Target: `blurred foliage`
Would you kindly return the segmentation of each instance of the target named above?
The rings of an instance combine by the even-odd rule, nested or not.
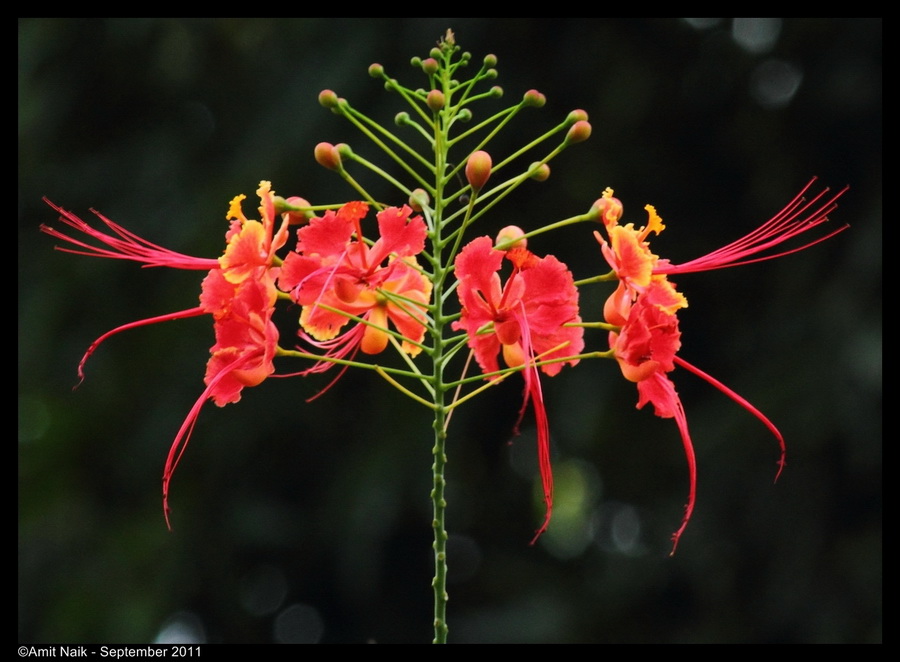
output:
[[[174,532],[165,530],[159,495],[161,468],[173,435],[199,393],[212,334],[208,320],[192,319],[128,332],[106,343],[89,363],[86,382],[72,394],[77,362],[92,339],[121,323],[195,306],[199,277],[56,253],[38,225],[56,220],[41,195],[87,218],[91,207],[156,243],[190,254],[215,256],[222,250],[227,202],[269,178],[278,192],[322,203],[350,199],[353,193],[311,158],[317,141],[346,142],[372,159],[379,156],[356,132],[316,103],[317,92],[328,87],[387,123],[402,105],[365,74],[371,61],[414,86],[410,56],[424,55],[449,26],[476,60],[495,52],[507,104],[532,87],[546,94],[547,106],[523,113],[489,149],[499,155],[555,124],[575,107],[589,111],[594,135],[556,160],[549,181],[524,187],[477,230],[486,234],[512,222],[529,228],[585,211],[607,185],[624,201],[627,221],[643,222],[643,204],[654,203],[669,227],[653,248],[676,262],[698,256],[744,234],[780,209],[813,174],[834,188],[852,185],[833,218],[852,230],[809,251],[763,265],[677,279],[691,304],[682,316],[683,358],[709,371],[766,411],[788,438],[788,468],[773,488],[777,446],[755,419],[690,374],[674,373],[698,451],[698,507],[675,558],[667,558],[669,535],[680,520],[688,476],[675,424],[635,410],[636,393],[610,362],[592,362],[545,381],[558,483],[556,520],[536,547],[526,545],[542,515],[532,434],[511,438],[522,386],[513,378],[455,413],[449,449],[451,642],[742,643],[881,642],[881,530],[881,21],[877,19],[788,19],[758,22],[724,19],[20,19],[18,24],[19,642],[137,642],[141,641],[423,643],[431,638],[430,430],[428,413],[369,374],[349,373],[324,396],[305,404],[328,380],[271,379],[228,408],[205,407],[173,486]],[[535,251],[559,255],[580,278],[605,269],[593,241],[581,226],[533,241]],[[585,318],[597,318],[606,289],[583,291]]]

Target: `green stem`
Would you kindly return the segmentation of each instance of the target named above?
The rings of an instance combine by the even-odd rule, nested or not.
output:
[[[442,233],[445,208],[444,189],[447,180],[445,176],[448,166],[448,141],[449,123],[452,119],[447,112],[439,112],[434,120],[435,196],[434,227],[430,237],[434,262],[433,286],[432,367],[432,379],[434,410],[433,430],[434,436],[432,473],[433,535],[434,565],[435,573],[432,583],[434,599],[434,644],[447,644],[448,631],[447,618],[447,546],[448,534],[446,528],[445,470],[447,462],[446,448],[448,411],[445,404],[448,388],[444,381],[444,369],[446,362],[447,342],[443,334],[451,321],[444,311],[446,281],[451,270],[446,253]],[[441,83],[449,107],[451,96],[450,79],[448,68],[451,58],[449,49],[444,52],[444,65],[441,69]]]
[[[435,574],[432,583],[434,595],[434,636],[433,643],[447,643],[448,628],[446,616],[446,608],[449,597],[446,589],[447,565],[447,534],[445,520],[446,506],[445,491],[446,481],[444,475],[447,458],[445,448],[447,433],[445,429],[446,412],[443,406],[443,390],[438,396],[442,403],[435,408],[434,425],[435,442],[432,451],[434,459],[432,467],[433,473],[433,488],[431,494],[433,506],[433,520],[432,524],[434,537],[433,547],[434,553]]]

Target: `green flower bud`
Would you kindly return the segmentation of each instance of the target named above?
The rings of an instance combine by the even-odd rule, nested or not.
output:
[[[303,210],[297,208],[307,208],[311,206],[308,201],[297,196],[293,196],[286,199],[280,196],[274,196],[273,201],[276,213],[282,214],[284,219],[291,225],[300,225],[308,223],[309,219],[314,215],[311,210]]]
[[[469,109],[461,109],[457,115],[457,119],[462,122],[465,123],[471,120],[473,115]]]
[[[466,177],[474,192],[480,191],[483,188],[491,174],[492,161],[490,156],[486,151],[479,150],[471,154],[468,159],[465,169]]]
[[[495,240],[495,248],[502,250],[509,250],[515,248],[527,248],[527,239],[523,230],[519,226],[509,225],[500,230]]]
[[[492,54],[487,54],[484,58],[483,62],[486,67],[491,68],[495,67],[497,63],[497,59],[496,55]]]
[[[427,94],[426,103],[433,112],[437,112],[443,108],[445,103],[445,96],[440,90],[434,89]]]
[[[436,73],[439,69],[439,64],[437,60],[432,57],[422,61],[421,66],[424,73],[428,75],[432,75]]]
[[[377,63],[372,63],[368,69],[368,73],[371,77],[375,78],[379,78],[383,77],[384,73],[383,66]]]
[[[352,149],[348,144],[344,143],[340,143],[334,147],[342,159],[349,159],[353,157],[353,153]]]
[[[529,171],[533,171],[530,177],[535,180],[542,182],[547,180],[550,175],[550,167],[547,163],[533,162],[529,168]]]
[[[340,170],[342,166],[341,161],[341,157],[336,147],[330,143],[325,142],[321,142],[316,145],[314,152],[315,160],[322,166],[332,170]]]
[[[436,47],[434,49],[433,47],[429,53],[430,57],[435,59],[440,58],[442,54],[440,49]]]
[[[321,91],[318,96],[318,100],[321,105],[326,108],[333,109],[337,107],[338,103],[338,97],[334,91],[327,89]]]
[[[572,111],[571,111],[567,117],[567,123],[572,124],[581,121],[588,121],[588,116],[587,112],[581,109],[577,109]]]
[[[410,63],[414,68],[420,68],[421,66],[422,61],[420,57],[416,56],[415,56],[411,58]]]
[[[501,98],[503,95],[503,88],[499,86],[495,86],[491,88],[490,93],[491,97],[496,98]]]
[[[531,89],[525,93],[523,100],[524,106],[539,108],[544,106],[546,102],[546,96],[534,89]]]
[[[408,125],[410,122],[410,117],[407,112],[403,111],[396,114],[394,120],[395,124],[402,127]]]
[[[409,199],[409,204],[412,209],[418,212],[420,212],[430,204],[430,197],[424,189],[418,188],[411,192]]]
[[[571,126],[565,138],[565,144],[573,144],[582,142],[588,139],[591,133],[591,127],[590,123],[584,120],[580,120]]]
[[[487,69],[484,74],[484,80],[493,80],[498,77],[498,73],[496,69]]]

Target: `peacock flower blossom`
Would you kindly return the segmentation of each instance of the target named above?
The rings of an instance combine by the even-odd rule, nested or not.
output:
[[[803,197],[813,184],[813,179],[783,210],[749,235],[703,257],[676,266],[650,252],[647,239],[651,232],[659,233],[665,227],[653,206],[646,207],[649,217],[647,225],[637,230],[630,224],[618,226],[622,205],[608,188],[597,205],[610,241],[595,232],[603,254],[619,280],[619,285],[603,306],[606,322],[620,329],[610,333],[609,342],[625,378],[637,384],[639,396],[638,410],[651,402],[657,415],[664,418],[674,418],[679,430],[688,464],[690,484],[688,499],[681,525],[673,535],[673,554],[694,510],[697,478],[696,460],[683,406],[668,374],[678,366],[706,380],[761,421],[778,441],[781,451],[776,479],[784,468],[786,447],[782,434],[768,418],[744,398],[711,376],[676,355],[681,346],[677,310],[687,306],[687,301],[668,280],[667,276],[749,264],[779,257],[810,247],[846,229],[846,224],[799,247],[771,254],[763,253],[825,222],[845,189],[829,197],[827,188],[807,200]]]
[[[197,258],[168,250],[141,238],[98,213],[94,212],[112,233],[94,228],[73,214],[47,201],[61,216],[61,222],[95,241],[90,243],[48,226],[41,226],[42,231],[73,246],[57,247],[62,251],[91,256],[135,261],[147,267],[166,267],[208,271],[201,288],[200,305],[184,310],[125,324],[105,333],[91,344],[78,366],[79,378],[84,379],[84,365],[99,345],[111,336],[126,330],[160,322],[208,314],[213,317],[216,342],[211,349],[204,380],[206,387],[189,412],[170,449],[163,475],[164,513],[169,524],[168,492],[172,475],[186,447],[199,412],[208,398],[220,406],[239,401],[243,387],[257,385],[274,372],[273,359],[277,350],[278,332],[271,320],[277,295],[275,284],[279,269],[276,251],[284,245],[288,235],[289,217],[284,215],[280,227],[276,229],[277,216],[270,182],[262,181],[257,191],[261,201],[260,221],[248,219],[240,207],[246,196],[240,195],[232,199],[226,219],[231,221],[226,237],[226,249],[220,258]]]
[[[453,323],[453,329],[467,332],[469,346],[483,372],[491,379],[498,379],[500,354],[508,367],[524,367],[525,393],[519,416],[520,423],[529,402],[533,403],[537,428],[539,465],[545,502],[545,519],[536,533],[532,543],[547,529],[552,513],[553,491],[549,426],[541,389],[539,371],[549,376],[557,375],[565,364],[574,365],[579,361],[572,357],[579,354],[584,346],[577,292],[572,275],[565,265],[552,255],[540,258],[523,247],[503,251],[495,249],[490,237],[478,237],[465,246],[455,260],[455,273],[458,280],[457,292],[462,306],[461,318]],[[503,284],[499,274],[504,257],[512,263],[512,273]]]
[[[401,348],[413,357],[420,352],[426,329],[428,307],[432,289],[432,283],[421,271],[414,257],[424,249],[426,228],[421,216],[411,216],[413,210],[407,206],[387,208],[377,213],[380,238],[370,245],[364,239],[360,223],[369,210],[364,202],[353,202],[310,220],[309,225],[298,230],[298,247],[286,257],[278,279],[278,287],[301,306],[300,324],[307,339],[318,347],[326,349],[328,356],[340,358],[360,350],[367,354],[377,354],[385,349],[389,341],[389,324],[393,325],[402,339]],[[344,327],[353,319],[363,320],[344,332]],[[332,364],[324,363],[314,367],[311,371],[320,371]]]

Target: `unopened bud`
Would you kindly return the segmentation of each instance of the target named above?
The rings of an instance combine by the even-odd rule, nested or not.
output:
[[[349,159],[353,157],[353,153],[352,149],[348,144],[344,143],[340,143],[334,147],[342,159]]]
[[[323,107],[332,109],[338,106],[338,97],[336,93],[329,89],[321,91],[318,96],[318,101]]]
[[[503,95],[503,91],[502,87],[498,86],[493,86],[490,91],[490,96],[493,98],[501,98]]]
[[[566,144],[574,144],[582,142],[588,139],[591,134],[591,127],[590,123],[584,120],[580,120],[571,126],[566,136],[565,141]]]
[[[594,203],[593,207],[598,213],[599,220],[608,226],[617,224],[623,213],[623,206],[621,202],[618,198],[613,197],[613,189],[607,187],[604,191],[603,196]]]
[[[456,119],[461,122],[465,123],[471,120],[473,116],[470,110],[466,108],[464,108],[457,113]]]
[[[414,68],[420,68],[421,66],[422,61],[420,57],[416,56],[415,56],[411,58],[410,63]]]
[[[471,154],[468,159],[465,169],[466,177],[473,190],[477,192],[483,188],[491,174],[492,160],[489,154],[485,151],[479,150]]]
[[[587,112],[581,109],[577,109],[570,112],[567,117],[567,123],[572,124],[581,121],[588,121],[588,116]]]
[[[440,57],[441,57],[441,50],[436,47],[431,49],[429,53],[430,57],[436,59]]]
[[[383,77],[384,73],[384,69],[382,65],[378,63],[372,63],[368,69],[368,73],[371,77],[375,78],[379,78]]]
[[[409,199],[409,204],[412,209],[418,212],[420,212],[430,204],[430,197],[424,189],[418,188],[411,192]]]
[[[550,175],[550,169],[549,165],[545,163],[535,162],[529,167],[530,177],[535,180],[542,182],[547,180]]]
[[[485,71],[484,76],[484,80],[493,80],[497,78],[498,74],[497,70],[492,68]]]
[[[428,75],[432,75],[436,73],[439,69],[439,63],[433,56],[422,61],[421,66],[424,73]]]
[[[534,107],[539,108],[544,106],[546,102],[546,96],[534,89],[533,89],[528,91],[524,94],[523,101],[524,105],[528,107]]]
[[[273,200],[276,213],[280,213],[292,225],[297,225],[306,224],[313,215],[311,210],[304,211],[299,208],[309,208],[310,205],[308,201],[297,196],[293,196],[286,199],[275,195]]]
[[[440,90],[434,89],[427,94],[426,103],[433,112],[437,112],[444,108],[445,100],[445,96]]]
[[[484,58],[483,62],[485,66],[491,68],[495,67],[497,63],[497,59],[496,55],[492,54],[487,54]]]
[[[400,112],[395,116],[394,121],[397,126],[407,126],[410,122],[410,117],[408,113],[404,111],[405,112]]]
[[[315,146],[314,154],[316,161],[322,166],[332,170],[340,170],[342,166],[340,154],[335,146],[330,143],[325,142],[321,142]]]
[[[527,239],[523,230],[519,226],[510,225],[501,229],[496,238],[495,243],[495,247],[504,251],[516,248],[527,248]]]

